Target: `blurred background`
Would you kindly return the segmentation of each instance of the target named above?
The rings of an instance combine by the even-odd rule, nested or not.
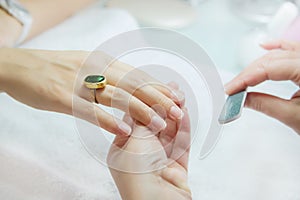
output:
[[[300,41],[300,18],[297,18],[298,14],[298,8],[300,4],[298,0],[291,1],[283,0],[191,0],[187,1],[179,0],[154,0],[149,2],[138,0],[112,0],[105,3],[109,7],[114,7],[126,9],[136,18],[142,28],[150,26],[174,29],[188,36],[205,48],[216,63],[218,67],[237,72],[265,52],[259,48],[259,43],[265,41],[278,38],[296,40]]]

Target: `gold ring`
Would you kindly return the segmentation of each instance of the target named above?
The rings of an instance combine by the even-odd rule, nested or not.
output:
[[[84,83],[87,88],[91,90],[92,90],[94,96],[94,100],[98,105],[98,102],[96,98],[96,91],[97,89],[101,89],[105,88],[105,87],[107,84],[107,80],[105,76],[101,75],[91,75],[87,76],[84,80]]]

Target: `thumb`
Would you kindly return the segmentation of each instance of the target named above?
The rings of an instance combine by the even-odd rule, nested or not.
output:
[[[248,93],[245,105],[247,107],[263,113],[269,116],[279,120],[289,126],[291,125],[291,119],[293,119],[294,113],[294,109],[290,101],[289,100],[281,99],[281,98],[266,94],[258,93]]]

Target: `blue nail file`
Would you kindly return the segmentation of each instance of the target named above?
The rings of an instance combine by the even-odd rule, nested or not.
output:
[[[237,119],[241,116],[242,112],[245,102],[247,94],[247,92],[245,89],[244,91],[237,93],[228,97],[225,103],[221,113],[218,120],[220,124],[226,124],[233,121]]]

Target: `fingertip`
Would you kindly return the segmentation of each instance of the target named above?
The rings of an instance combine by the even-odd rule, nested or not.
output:
[[[132,128],[126,123],[121,121],[121,122],[118,123],[118,127],[120,131],[121,136],[122,135],[127,136],[131,135],[132,131]]]
[[[189,132],[190,130],[190,119],[189,117],[188,110],[185,106],[184,108],[182,108],[183,113],[183,117],[181,121],[180,120],[180,125],[179,129],[180,131]]]
[[[279,48],[281,42],[280,41],[268,38],[264,40],[260,42],[259,41],[259,45],[266,50],[270,50],[275,48]]]
[[[170,116],[171,118],[176,120],[181,119],[182,119],[184,114],[183,115],[183,111],[177,106],[172,106],[170,109]]]
[[[227,95],[231,95],[235,92],[236,88],[237,87],[235,87],[233,82],[230,82],[224,85],[224,90]]]
[[[156,132],[159,131],[160,131],[166,128],[167,126],[166,122],[162,118],[157,116],[153,116],[151,119],[151,121],[149,125],[148,126],[151,130]]]
[[[179,90],[179,86],[176,82],[172,81],[167,84],[170,88],[171,88],[175,90]]]

